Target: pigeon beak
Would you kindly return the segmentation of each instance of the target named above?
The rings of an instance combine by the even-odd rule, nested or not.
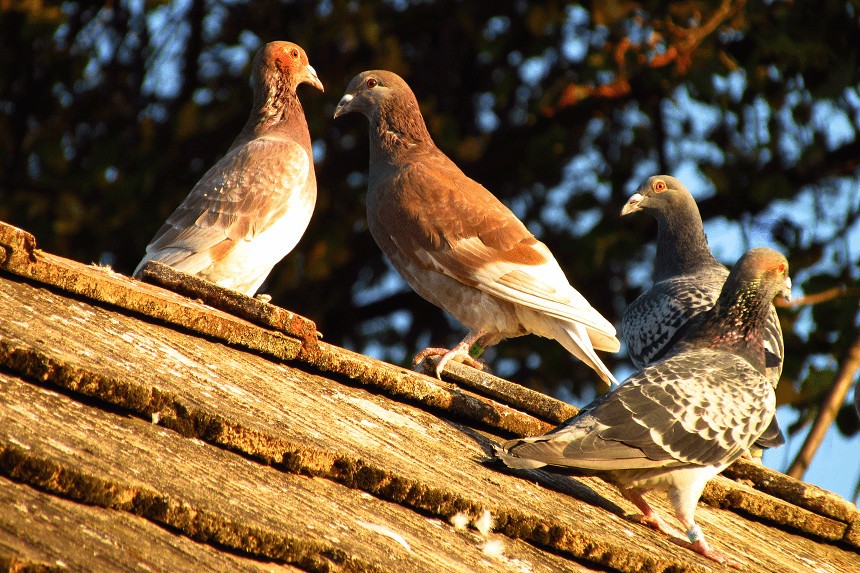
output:
[[[324,93],[324,88],[322,83],[319,79],[316,70],[309,64],[305,66],[306,76],[305,81],[318,89]]]
[[[334,113],[333,117],[336,118],[343,114],[348,112],[348,104],[353,100],[354,96],[351,94],[345,94],[338,103]]]
[[[785,300],[790,302],[792,298],[791,292],[792,282],[790,277],[785,277],[785,284],[784,288],[780,294]]]
[[[624,206],[621,212],[621,217],[641,210],[640,203],[644,198],[641,194],[637,192],[632,195]]]

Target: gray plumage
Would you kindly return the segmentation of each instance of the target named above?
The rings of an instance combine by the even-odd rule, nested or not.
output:
[[[671,354],[677,344],[687,333],[691,319],[713,306],[729,273],[728,269],[715,259],[707,242],[700,213],[692,195],[678,179],[667,175],[657,175],[648,178],[630,198],[622,210],[622,217],[641,210],[651,215],[658,221],[658,230],[653,285],[626,308],[622,318],[620,333],[627,345],[631,360],[636,368],[641,368]],[[764,333],[765,347],[768,352],[768,377],[775,388],[779,380],[782,369],[784,352],[782,331],[776,309],[771,305]],[[785,442],[775,418],[772,426],[757,445],[761,447],[777,447]]]
[[[254,102],[249,119],[223,158],[209,169],[155,235],[134,273],[137,277],[146,262],[155,260],[251,296],[255,294],[274,266],[294,248],[308,226],[316,201],[316,184],[310,138],[306,119],[295,89],[304,81],[323,91],[323,87],[301,46],[288,42],[271,42],[259,50],[252,65],[252,82]]]
[[[335,112],[335,117],[351,112],[360,112],[369,119],[370,154],[367,202],[368,225],[376,242],[407,283],[422,297],[447,311],[470,329],[469,335],[452,350],[429,348],[418,354],[416,363],[430,354],[443,356],[437,366],[438,375],[448,360],[456,359],[480,366],[469,358],[469,348],[475,343],[484,348],[507,338],[532,333],[557,340],[569,351],[593,368],[606,382],[617,383],[594,349],[616,352],[621,344],[615,337],[615,328],[572,287],[546,245],[537,240],[511,211],[482,186],[465,175],[432,141],[412,90],[397,74],[377,69],[361,73],[351,81]]]
[[[691,548],[714,560],[726,560],[709,546],[694,520],[695,506],[707,481],[744,453],[763,434],[775,412],[775,391],[766,373],[764,335],[770,304],[776,295],[790,296],[787,260],[771,249],[752,249],[742,257],[726,281],[716,304],[693,320],[688,334],[672,355],[641,369],[616,388],[585,407],[580,413],[544,436],[507,441],[496,453],[509,467],[525,469],[549,465],[575,469],[598,475],[617,486],[623,495],[643,511],[643,521],[672,535],[675,531],[648,505],[641,494],[653,490],[665,490],[691,542]]]

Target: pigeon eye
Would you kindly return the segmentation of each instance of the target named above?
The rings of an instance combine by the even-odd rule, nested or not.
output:
[[[654,183],[653,187],[654,189],[658,194],[664,191],[668,188],[667,187],[666,183],[662,180],[658,180]]]
[[[782,263],[777,267],[777,271],[780,273],[784,273],[786,269],[786,265],[783,263]]]
[[[366,84],[367,88],[371,89],[377,86],[378,82],[375,78],[371,78],[367,80]]]
[[[297,58],[299,57],[299,53],[297,49],[293,48],[290,52],[290,56],[293,58]]]

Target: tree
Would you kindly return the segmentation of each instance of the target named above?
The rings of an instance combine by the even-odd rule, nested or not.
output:
[[[464,331],[409,290],[387,265],[366,230],[363,200],[367,162],[366,126],[359,116],[331,121],[332,111],[350,77],[363,69],[386,68],[401,74],[413,87],[437,144],[468,173],[507,203],[552,250],[575,286],[605,315],[616,323],[624,307],[649,281],[655,224],[646,217],[621,222],[617,212],[638,183],[657,171],[678,174],[697,196],[716,255],[730,266],[749,246],[770,245],[788,254],[795,282],[805,293],[832,292],[824,301],[783,310],[787,360],[778,398],[802,414],[794,432],[814,418],[839,366],[856,346],[860,229],[860,94],[858,90],[860,18],[852,2],[705,2],[507,3],[375,1],[185,2],[21,3],[0,13],[0,193],[0,218],[34,232],[43,248],[77,260],[107,262],[123,273],[132,271],[153,233],[203,173],[225,151],[247,116],[249,62],[262,42],[285,38],[303,45],[326,87],[324,96],[299,89],[315,146],[320,197],[312,224],[296,251],[277,267],[265,288],[274,302],[315,319],[329,341],[403,364],[424,344],[453,344]],[[594,375],[553,342],[528,337],[504,342],[488,355],[497,373],[533,387],[580,398],[593,387]],[[857,431],[856,416],[843,404],[835,419],[845,434]],[[624,369],[624,352],[606,358],[610,368]]]

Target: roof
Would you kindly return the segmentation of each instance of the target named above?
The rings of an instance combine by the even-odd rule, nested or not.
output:
[[[541,470],[512,472],[487,462],[492,444],[512,437],[542,433],[576,411],[575,407],[457,364],[449,366],[450,382],[387,364],[324,342],[311,321],[286,310],[218,288],[152,262],[143,277],[185,294],[39,251],[31,234],[0,224],[0,566],[11,569],[67,570],[468,571],[709,571],[717,566],[633,520],[636,509],[599,478],[570,478]],[[707,486],[696,516],[712,543],[755,571],[860,571],[860,511],[839,496],[752,463],[739,461]],[[654,495],[655,508],[671,516],[666,500]]]

